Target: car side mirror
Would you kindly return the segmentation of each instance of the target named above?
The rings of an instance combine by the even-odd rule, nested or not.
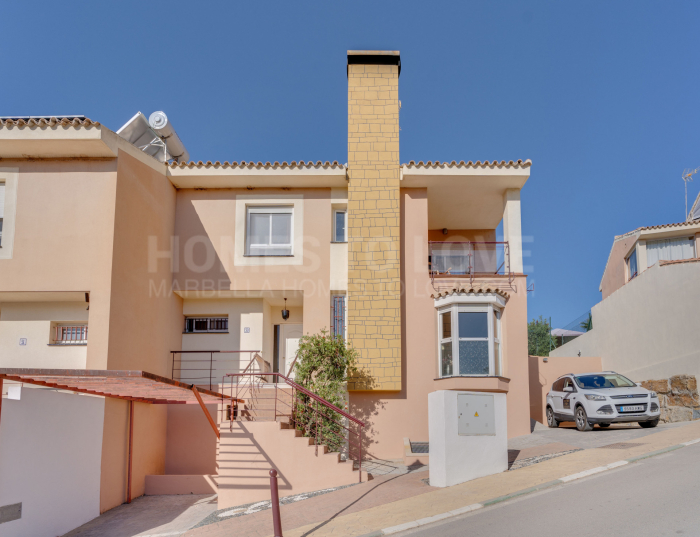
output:
[[[641,386],[643,385],[639,382],[634,383],[637,385],[635,386]]]
[[[573,392],[574,390],[572,386],[567,386],[563,388],[564,393],[565,392]]]

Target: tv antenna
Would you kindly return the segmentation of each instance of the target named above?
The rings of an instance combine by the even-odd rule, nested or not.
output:
[[[685,190],[685,218],[688,219],[687,195],[687,191],[688,183],[693,181],[693,175],[700,171],[700,167],[692,170],[686,169],[683,171],[682,178],[684,182]]]

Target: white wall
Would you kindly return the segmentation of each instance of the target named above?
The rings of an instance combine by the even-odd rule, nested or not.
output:
[[[603,370],[613,370],[625,375],[636,381],[665,378],[679,374],[689,374],[700,376],[700,334],[698,319],[698,309],[700,305],[700,263],[692,262],[661,266],[655,265],[647,270],[592,308],[593,330],[558,348],[550,354],[557,357],[577,356],[580,350],[582,356],[601,356]]]
[[[36,368],[59,368],[86,369],[87,346],[48,346],[52,341],[52,322],[71,323],[83,323],[88,321],[87,304],[82,302],[25,302],[21,303],[0,303],[0,367],[9,368],[31,367]],[[19,338],[26,338],[27,342],[26,346],[19,346]]]
[[[230,299],[186,299],[183,303],[183,314],[188,317],[200,315],[204,316],[227,315],[229,320],[229,333],[204,333],[182,334],[182,350],[250,350],[268,352],[264,347],[263,312],[264,312],[263,298],[232,298]],[[223,374],[242,370],[247,366],[252,355],[245,353],[241,354],[214,354],[214,359],[220,361],[213,374],[214,382],[221,383]],[[183,380],[187,381],[186,376],[207,376],[206,381],[194,382],[201,384],[208,383],[209,353],[181,354],[183,360],[202,360],[199,364],[190,363],[185,367],[206,369],[206,371],[182,372]],[[247,327],[250,331],[246,332]]]
[[[0,423],[0,507],[22,502],[22,519],[0,524],[0,534],[4,537],[57,537],[99,516],[100,503],[100,477],[104,408],[104,398],[63,393],[42,389],[22,388],[20,400],[3,399]]]
[[[520,189],[507,189],[504,194],[503,230],[504,236],[504,240],[508,242],[509,246],[510,262],[510,271],[516,273],[523,273],[523,267],[522,241],[521,222],[521,214]]]
[[[447,487],[485,476],[506,471],[508,467],[508,446],[506,394],[495,393],[466,392],[447,390],[439,390],[428,395],[429,414],[430,471],[430,486]],[[457,397],[462,394],[493,396],[495,423],[495,435],[463,436],[458,434],[458,406]]]

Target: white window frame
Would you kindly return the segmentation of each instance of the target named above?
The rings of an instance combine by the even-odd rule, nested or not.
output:
[[[695,235],[691,236],[680,236],[670,237],[658,239],[649,239],[646,241],[647,257],[647,266],[648,264],[649,253],[650,246],[653,248],[655,244],[656,244],[668,241],[682,241],[687,239],[691,244],[691,257],[687,258],[682,258],[682,260],[688,259],[692,259],[697,258],[696,244]],[[647,268],[651,268],[648,265]],[[639,265],[639,259],[638,262]]]
[[[348,230],[347,226],[348,222],[348,218],[347,209],[343,208],[344,209],[333,209],[333,238],[332,242],[337,243],[346,243],[348,240]],[[344,237],[342,241],[337,240],[337,228],[336,230],[337,222],[337,213],[343,213],[345,222],[344,229]]]
[[[245,256],[250,257],[294,257],[294,207],[290,205],[280,206],[274,205],[246,205],[246,212]],[[251,221],[251,214],[290,214],[290,242],[286,244],[251,244],[250,239]],[[289,254],[250,254],[251,247],[262,250],[268,249],[271,250],[276,249],[289,248]],[[270,240],[272,233],[272,226],[270,222]]]
[[[4,205],[3,208],[2,243],[0,247],[0,259],[11,259],[13,256],[13,252],[15,232],[15,221],[19,172],[19,168],[9,168],[0,167],[0,183],[4,183],[5,187]]]
[[[636,244],[630,253],[625,259],[625,269],[627,273],[627,281],[631,281],[631,280],[639,275],[640,271],[639,264],[640,266],[640,261],[636,246]],[[637,264],[637,269],[635,273],[632,273],[631,266],[631,260],[633,256],[635,256],[636,266]]]
[[[442,376],[442,344],[447,342],[451,339],[452,349],[453,376],[485,377],[500,376],[502,369],[502,357],[503,353],[502,336],[502,309],[491,303],[454,303],[438,308],[438,349],[437,353],[438,361],[438,378],[450,378]],[[489,356],[489,374],[462,373],[459,368],[459,341],[487,341]],[[481,312],[486,313],[488,334],[487,338],[464,338],[459,336],[459,326],[458,316],[459,312]],[[451,332],[452,338],[442,339],[442,314],[451,311],[451,318],[452,328]],[[499,342],[499,356],[495,357],[494,346],[494,341]],[[497,322],[494,328],[494,318]],[[499,315],[494,315],[495,310]]]
[[[498,356],[494,356],[494,361],[495,369],[494,376],[503,376],[503,363],[502,359],[503,351],[502,324],[502,317],[503,311],[500,309],[492,306],[492,320],[495,319],[497,325],[494,327],[493,340],[491,346],[493,350],[493,342],[498,343]]]
[[[454,351],[454,333],[452,330],[449,338],[443,337],[444,332],[443,328],[444,320],[444,314],[449,312],[451,315],[451,328],[453,328],[452,321],[453,323],[454,314],[451,307],[446,307],[438,311],[438,376],[441,378],[449,378],[451,376],[456,376],[455,372]],[[452,375],[446,375],[443,377],[442,368],[442,345],[448,343],[451,345],[453,354],[452,359]]]
[[[2,226],[4,218],[5,208],[5,200],[6,184],[4,180],[0,179],[0,248],[2,248]]]

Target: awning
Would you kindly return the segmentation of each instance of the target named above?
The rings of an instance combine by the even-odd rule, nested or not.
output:
[[[31,368],[0,368],[0,379],[26,383],[100,396],[116,398],[135,402],[155,404],[199,404],[201,400],[205,404],[215,404],[229,398],[219,393],[176,381],[144,371],[120,370],[37,369]]]
[[[585,332],[558,328],[551,330],[551,335],[557,337],[576,337],[584,334]]]
[[[233,401],[233,399],[216,392],[143,371],[121,370],[36,369],[32,368],[0,368],[0,394],[5,379],[11,381],[99,396],[121,399],[129,402],[129,426],[127,484],[127,503],[131,502],[134,407],[134,403],[159,404],[199,404],[217,437],[221,438],[218,426],[205,405]],[[2,405],[2,398],[0,398],[0,410]],[[236,399],[239,404],[244,400]]]

